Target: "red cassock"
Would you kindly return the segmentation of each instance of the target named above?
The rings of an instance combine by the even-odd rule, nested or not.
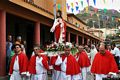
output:
[[[80,54],[79,51],[76,55],[78,59],[78,63],[81,68],[85,67],[89,67],[90,65],[90,61],[87,55],[83,50]]]
[[[58,71],[61,71],[60,66],[61,65],[57,66],[59,65],[55,65],[55,63],[57,59],[58,56],[52,56],[50,61],[50,65],[53,65],[53,68]]]
[[[32,56],[29,62],[28,71],[30,74],[36,74],[36,57],[38,56],[35,55],[33,56]],[[49,69],[48,60],[47,56],[43,55],[41,55],[39,56],[43,58],[42,63],[44,67],[44,68],[48,70]]]
[[[60,24],[56,26],[55,29],[54,33],[55,33],[56,42],[58,42],[59,41],[61,29]],[[64,34],[63,40],[64,39],[65,42],[66,38],[66,24],[64,20],[63,19],[64,27],[63,25],[64,31],[63,35]]]
[[[66,74],[69,75],[75,75],[80,73],[80,69],[78,64],[75,58],[73,58],[75,57],[70,54],[69,56],[62,55],[62,60],[63,62],[66,57],[67,57],[66,71]]]
[[[22,52],[19,54],[18,53],[19,65],[19,69],[20,73],[25,72],[27,72],[28,64],[28,59],[26,55]],[[10,68],[9,73],[12,74],[13,72],[13,68],[15,60],[17,55],[15,54],[12,58],[10,65]]]
[[[104,55],[99,53],[100,52],[97,53],[94,59],[92,64],[91,71],[92,73],[101,74],[109,74],[107,73],[112,72],[117,73],[118,72],[118,68],[113,56],[110,52],[106,50]]]

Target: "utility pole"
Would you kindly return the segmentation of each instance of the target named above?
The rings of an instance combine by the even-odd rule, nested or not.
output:
[[[101,15],[98,15],[98,19],[99,29],[99,37],[101,37],[100,34],[100,17],[99,16]]]

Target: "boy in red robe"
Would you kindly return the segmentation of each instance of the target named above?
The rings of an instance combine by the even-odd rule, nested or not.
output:
[[[11,60],[9,74],[11,75],[10,80],[27,80],[25,79],[28,65],[28,59],[26,55],[21,51],[21,45],[19,44],[15,44],[15,55],[13,56]]]
[[[95,77],[96,79],[94,80],[102,80],[102,78],[106,78],[109,73],[114,72],[112,73],[117,73],[118,72],[118,68],[113,56],[108,50],[105,50],[105,44],[103,43],[101,43],[99,47],[99,52],[96,54],[92,64],[91,71],[94,75],[95,73]]]
[[[34,46],[34,51],[35,55],[32,56],[30,60],[28,70],[29,74],[33,75],[31,76],[31,80],[46,80],[47,76],[47,71],[49,68],[47,55],[46,57],[44,54],[40,54],[43,52],[41,51],[40,53],[40,47],[38,46]]]
[[[81,69],[82,73],[81,71],[82,75],[82,80],[87,80],[87,72],[89,71],[90,61],[88,57],[86,52],[84,50],[83,46],[81,44],[78,48],[79,52],[75,55],[75,57],[79,65],[79,69]]]

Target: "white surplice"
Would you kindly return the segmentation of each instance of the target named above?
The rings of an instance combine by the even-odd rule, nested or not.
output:
[[[42,63],[43,58],[42,57],[38,58],[40,57],[36,57],[36,74],[32,75],[31,80],[46,80],[47,78],[47,71],[44,67]]]

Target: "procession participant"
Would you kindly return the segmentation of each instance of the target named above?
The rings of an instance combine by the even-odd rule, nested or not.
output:
[[[59,9],[57,12],[57,19],[55,19],[54,23],[51,29],[50,28],[50,32],[54,32],[55,36],[55,40],[57,43],[61,43],[65,42],[66,38],[66,24],[62,17],[62,13]]]
[[[99,47],[99,51],[96,55],[94,59],[92,64],[91,71],[94,75],[95,73],[95,80],[102,80],[102,78],[106,78],[109,73],[114,72],[112,73],[117,73],[118,71],[117,65],[112,54],[107,50],[105,48],[105,44],[103,43],[101,43]]]
[[[61,68],[60,70],[60,65],[55,65],[55,63],[58,57],[58,55],[54,56],[52,56],[50,60],[50,64],[53,68],[52,73],[52,80],[59,80],[60,74]]]
[[[25,42],[26,44],[26,41],[23,42],[22,39],[22,37],[21,36],[17,36],[16,42],[14,43],[19,44],[21,44],[21,49],[26,55],[25,45],[24,42]]]
[[[84,50],[83,46],[81,44],[78,48],[78,52],[79,51],[75,56],[76,59],[79,65],[79,69],[81,69],[82,76],[82,80],[87,80],[87,72],[89,72],[90,61],[88,57],[86,52]]]
[[[46,56],[43,54],[41,54],[40,49],[40,47],[38,46],[34,46],[34,51],[35,55],[32,56],[29,63],[28,70],[29,74],[31,74],[31,80],[46,80],[47,78],[47,70],[49,70],[48,60],[47,56]]]
[[[39,51],[40,53],[44,53],[44,52],[40,47]],[[36,55],[35,54],[33,50],[31,57],[32,56]],[[34,46],[39,46],[39,44],[34,44]]]
[[[95,46],[95,45],[92,44],[91,47],[90,53],[90,57],[91,65],[92,63],[97,52],[98,52]]]
[[[70,52],[71,49],[69,45],[68,47],[67,43],[64,49],[65,52],[63,52],[65,53],[60,56],[58,56],[57,61],[56,59],[55,65],[60,65],[61,72],[60,75],[59,80],[80,80],[81,78],[79,66],[75,58],[73,58],[75,57],[71,55]]]
[[[117,49],[115,42],[113,45],[112,43],[112,50],[113,48],[112,53],[113,54],[118,67],[119,68],[120,55],[120,51],[118,47]]]
[[[10,80],[27,80],[25,79],[28,65],[28,59],[26,55],[21,51],[21,45],[19,44],[15,44],[15,50],[14,48],[15,54],[12,58],[11,60],[9,73],[11,76],[10,75]]]

